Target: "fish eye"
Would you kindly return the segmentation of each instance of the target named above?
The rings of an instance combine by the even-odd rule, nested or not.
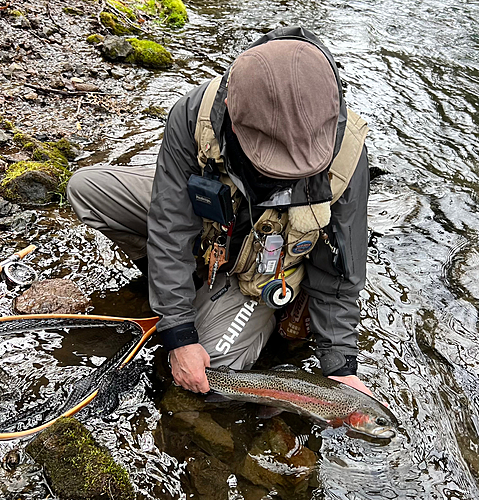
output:
[[[375,419],[376,424],[377,424],[381,426],[386,426],[387,424],[388,423],[386,418],[382,417],[379,417]]]

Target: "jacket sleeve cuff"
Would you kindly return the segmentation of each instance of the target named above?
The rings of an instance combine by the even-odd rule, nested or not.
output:
[[[324,376],[340,376],[357,375],[357,361],[356,356],[345,355],[338,351],[332,350],[321,355],[320,359],[321,369]]]
[[[197,331],[193,323],[187,323],[159,332],[160,340],[165,350],[169,351],[188,345],[198,343],[199,339]]]

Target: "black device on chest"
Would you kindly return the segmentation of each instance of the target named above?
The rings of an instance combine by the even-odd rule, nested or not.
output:
[[[230,187],[219,180],[220,175],[214,159],[209,158],[203,172],[203,176],[192,174],[189,179],[187,185],[189,195],[195,214],[203,218],[212,220],[226,226],[232,221],[234,215]]]

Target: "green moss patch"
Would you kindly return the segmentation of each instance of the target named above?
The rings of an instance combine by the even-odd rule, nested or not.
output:
[[[167,114],[167,112],[163,107],[159,106],[150,105],[142,111],[143,114],[150,117],[155,118],[161,119],[162,118],[166,118]]]
[[[187,22],[188,18],[185,6],[182,0],[162,0],[162,9],[161,14],[166,23],[172,26],[181,27]]]
[[[103,11],[100,15],[100,20],[103,25],[104,26],[109,29],[111,33],[117,36],[121,36],[134,34],[141,31],[133,26],[128,26],[123,23],[117,16],[111,13]]]
[[[27,451],[36,461],[44,467],[55,493],[61,498],[67,498],[73,500],[87,499],[94,500],[113,498],[117,500],[132,500],[136,497],[127,472],[122,466],[115,463],[108,451],[97,444],[88,430],[74,418],[61,418],[55,424],[40,434],[32,443],[27,446]]]
[[[134,6],[148,15],[152,17],[158,17],[163,22],[171,26],[182,27],[188,20],[187,12],[184,3],[180,0],[136,0]]]
[[[14,132],[15,131],[15,127],[13,123],[2,116],[0,114],[0,127],[5,130]]]
[[[104,36],[103,36],[99,34],[90,34],[86,39],[87,43],[91,44],[92,45],[96,45],[100,43],[104,40]]]
[[[107,5],[122,13],[129,19],[132,21],[136,21],[136,17],[133,10],[124,3],[120,1],[116,0],[107,0]]]
[[[173,63],[173,59],[170,52],[166,50],[163,46],[155,42],[146,40],[141,40],[134,38],[132,38],[127,40],[132,46],[135,51],[126,58],[126,62],[133,63],[144,67],[156,69],[165,68],[171,66]]]

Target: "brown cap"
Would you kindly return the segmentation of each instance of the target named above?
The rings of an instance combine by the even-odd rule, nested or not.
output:
[[[238,57],[232,67],[228,84],[228,109],[234,129],[244,152],[260,172],[269,177],[287,179],[308,177],[316,174],[327,168],[333,157],[340,106],[338,85],[334,72],[322,51],[308,42],[291,40],[274,40],[248,50]]]

